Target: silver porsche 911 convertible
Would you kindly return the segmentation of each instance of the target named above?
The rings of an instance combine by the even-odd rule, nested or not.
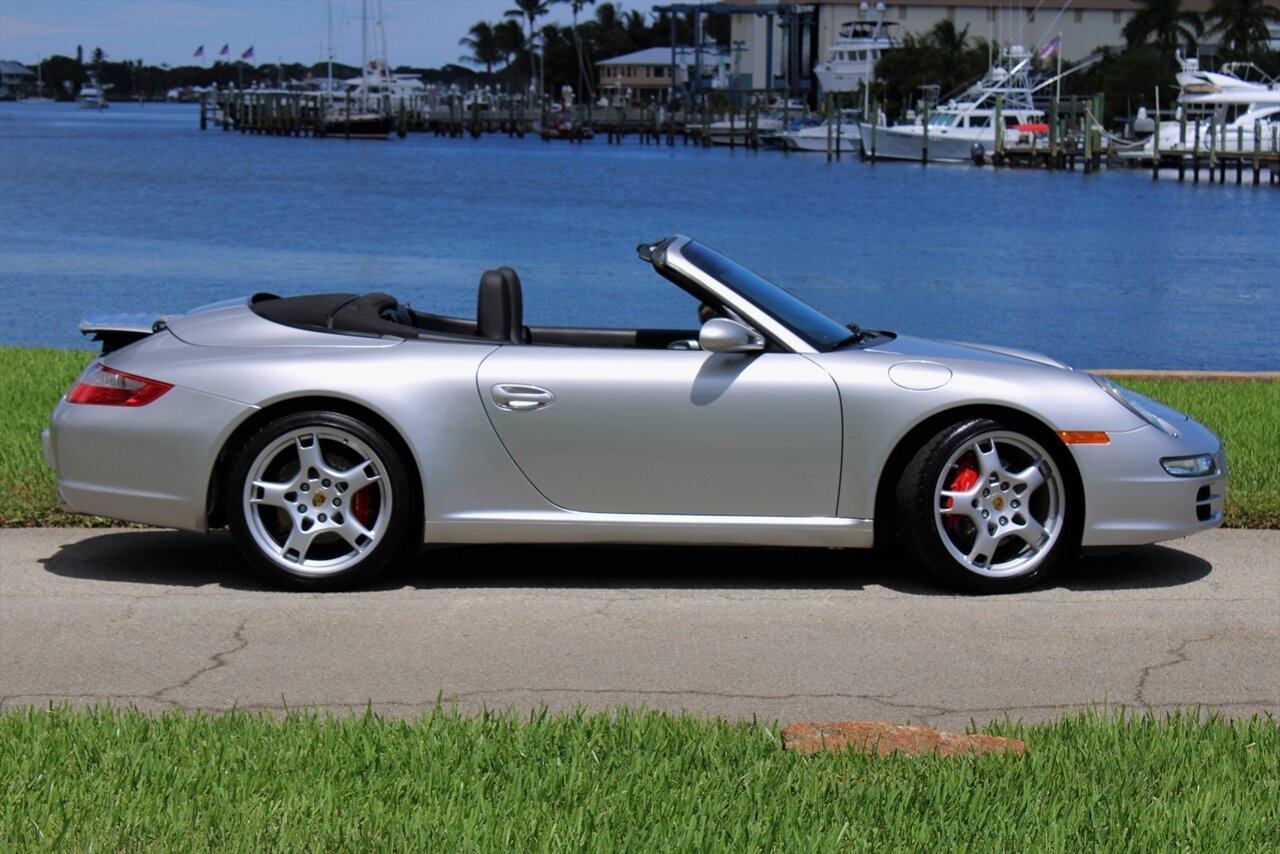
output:
[[[643,543],[867,548],[877,539],[898,538],[912,558],[948,583],[979,592],[1009,591],[1032,584],[1081,550],[1151,543],[1214,527],[1222,521],[1226,464],[1219,438],[1187,416],[1093,375],[1036,354],[989,346],[937,342],[838,322],[688,236],[638,246],[639,257],[688,299],[688,329],[545,327],[524,325],[520,279],[509,266],[483,273],[475,320],[420,312],[386,294],[257,295],[158,320],[115,317],[82,325],[104,348],[55,408],[42,447],[66,510],[194,531],[228,526],[249,561],[277,583],[304,589],[336,589],[364,581],[402,555],[439,543]]]

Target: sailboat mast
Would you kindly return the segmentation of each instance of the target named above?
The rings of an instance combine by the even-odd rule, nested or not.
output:
[[[362,47],[361,54],[361,87],[362,109],[367,109],[368,95],[368,68],[367,17],[367,0],[361,0],[362,13],[361,30]]]

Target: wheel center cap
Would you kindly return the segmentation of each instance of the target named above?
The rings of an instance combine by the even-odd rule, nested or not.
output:
[[[325,495],[320,492],[314,492],[311,501],[313,507],[318,508],[324,504],[325,500]]]
[[[992,498],[992,505],[996,511],[1002,511],[1004,507],[1004,500],[1002,496],[997,495]]]

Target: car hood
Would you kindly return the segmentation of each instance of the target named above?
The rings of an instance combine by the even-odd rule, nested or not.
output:
[[[910,336],[900,335],[882,344],[868,347],[870,351],[919,359],[938,360],[958,359],[1010,364],[1021,364],[1032,363],[1063,370],[1072,370],[1068,365],[1044,355],[1028,351],[984,345],[941,341]]]

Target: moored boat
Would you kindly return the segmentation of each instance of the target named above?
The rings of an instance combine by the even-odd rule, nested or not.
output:
[[[832,151],[843,154],[857,154],[860,146],[860,136],[858,122],[860,111],[848,109],[842,111],[838,118],[830,118],[820,124],[781,132],[777,136],[778,141],[784,149],[797,151],[818,152]]]
[[[852,21],[841,24],[836,41],[829,47],[824,61],[815,66],[814,70],[824,93],[852,92],[873,79],[875,66],[885,51],[899,46],[899,41],[889,31],[898,24],[885,21],[886,7],[882,1],[875,4],[877,19]],[[859,7],[864,18],[870,13],[869,3],[863,1]]]
[[[90,73],[88,83],[82,85],[76,99],[77,105],[82,108],[91,109],[105,109],[107,105],[105,98],[105,87],[99,85],[95,75]]]
[[[1180,87],[1177,120],[1161,122],[1140,148],[1124,153],[1123,157],[1150,160],[1158,153],[1161,157],[1183,155],[1231,154],[1259,152],[1272,153],[1276,151],[1276,132],[1280,125],[1280,87],[1273,81],[1250,81],[1239,76],[1239,67],[1233,64],[1224,65],[1218,72],[1202,71],[1196,59],[1179,57],[1180,69],[1177,77]]]
[[[865,120],[859,123],[863,148],[870,153],[873,146],[876,159],[926,160],[930,162],[966,162],[988,158],[999,148],[1028,144],[1047,128],[1047,117],[1033,102],[1034,93],[1095,61],[1093,57],[1066,71],[1038,82],[1031,81],[1031,65],[1034,55],[1021,45],[1011,45],[1002,52],[1000,63],[990,68],[983,77],[956,98],[929,110],[915,122],[875,127]]]

